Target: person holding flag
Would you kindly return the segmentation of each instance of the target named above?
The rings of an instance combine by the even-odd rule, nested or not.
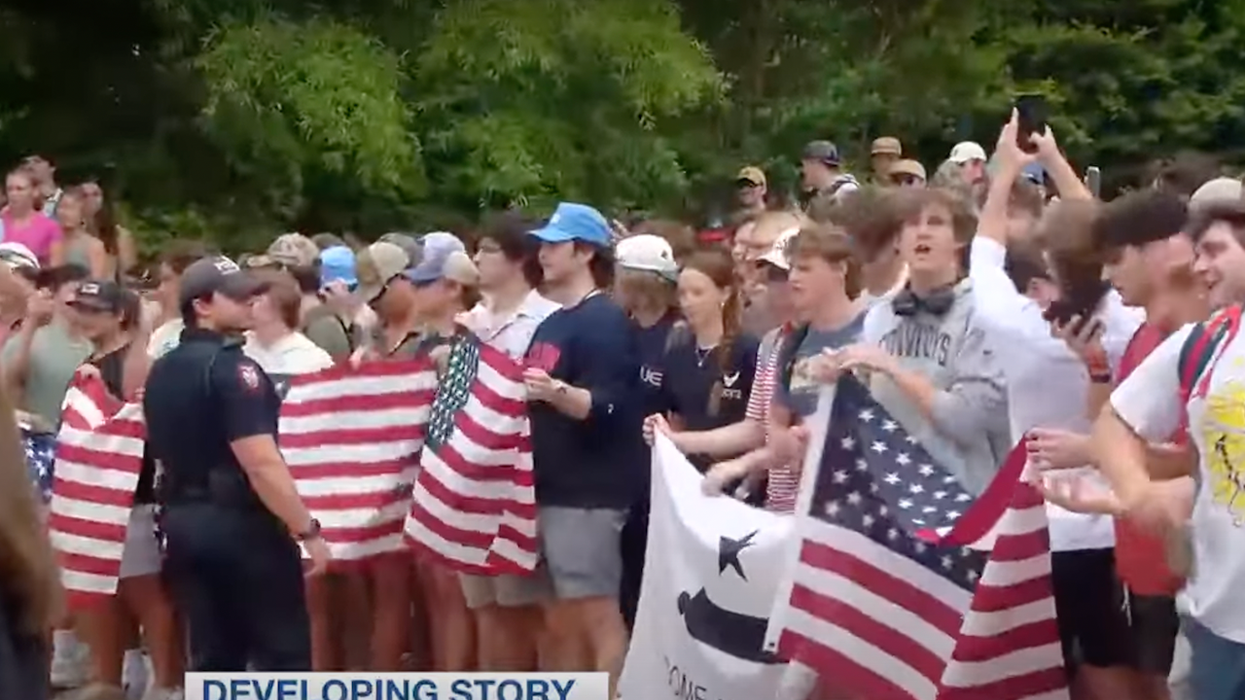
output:
[[[524,382],[527,388],[531,426],[540,552],[556,596],[546,609],[552,668],[610,672],[612,696],[626,651],[627,635],[618,600],[622,574],[620,535],[642,479],[636,468],[647,463],[641,432],[643,420],[638,354],[632,323],[620,307],[605,294],[615,273],[609,222],[593,207],[562,202],[544,227],[530,234],[540,241],[540,258],[550,299],[563,305],[538,327],[527,355]]]
[[[78,612],[77,622],[90,649],[94,683],[121,687],[125,636],[131,615],[140,624],[150,657],[155,682],[143,700],[174,700],[182,684],[184,665],[180,633],[169,591],[161,578],[161,555],[156,535],[154,482],[156,467],[153,459],[144,453],[125,537],[116,594]],[[97,375],[113,398],[132,399],[144,385],[150,362],[146,352],[147,343],[138,297],[111,280],[90,280],[80,284],[69,306],[76,311],[84,334],[96,348],[81,371]]]

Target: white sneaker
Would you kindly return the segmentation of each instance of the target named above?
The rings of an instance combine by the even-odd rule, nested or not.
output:
[[[141,700],[185,700],[184,689],[180,688],[160,688],[152,687],[142,696]]]
[[[125,652],[122,679],[128,700],[140,700],[150,689],[152,674],[150,668],[150,658],[140,649],[130,649]]]
[[[90,674],[89,668],[90,652],[88,647],[77,640],[73,632],[66,630],[55,630],[53,639],[54,648],[50,671],[50,683],[55,688],[79,688],[88,682]]]

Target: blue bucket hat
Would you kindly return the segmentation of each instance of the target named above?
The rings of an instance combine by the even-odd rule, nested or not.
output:
[[[593,207],[581,204],[564,202],[559,204],[554,213],[543,228],[532,231],[531,235],[544,242],[553,243],[580,241],[607,248],[611,246],[613,238],[609,224],[603,215]]]

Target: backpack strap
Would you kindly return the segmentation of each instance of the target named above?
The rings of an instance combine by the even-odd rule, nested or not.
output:
[[[1195,326],[1183,344],[1179,355],[1178,368],[1182,401],[1186,403],[1194,396],[1204,394],[1208,387],[1210,376],[1208,369],[1217,351],[1224,343],[1235,337],[1241,322],[1241,307],[1231,306],[1219,311],[1208,320]]]
[[[799,349],[810,331],[809,324],[802,324],[792,330],[788,336],[781,339],[781,349],[779,359],[779,379],[784,390],[790,391],[790,385]]]

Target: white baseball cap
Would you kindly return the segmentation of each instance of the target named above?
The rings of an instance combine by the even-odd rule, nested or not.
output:
[[[1199,187],[1192,195],[1189,202],[1190,208],[1202,207],[1210,203],[1226,201],[1240,201],[1245,193],[1245,186],[1240,179],[1225,177],[1220,177],[1208,181]]]
[[[671,245],[662,237],[649,234],[639,234],[624,238],[617,243],[615,250],[615,258],[619,267],[632,270],[653,272],[671,281],[677,280],[678,268]]]
[[[0,261],[12,268],[26,267],[38,270],[40,266],[38,259],[28,247],[22,244],[14,242],[0,243]]]
[[[988,160],[987,154],[982,146],[976,142],[966,141],[955,145],[950,154],[949,160],[956,164],[961,165],[974,160],[979,160],[983,162]]]
[[[763,262],[774,266],[784,271],[790,271],[789,249],[792,241],[799,231],[799,227],[793,227],[782,232],[768,251],[757,259],[758,263]]]

